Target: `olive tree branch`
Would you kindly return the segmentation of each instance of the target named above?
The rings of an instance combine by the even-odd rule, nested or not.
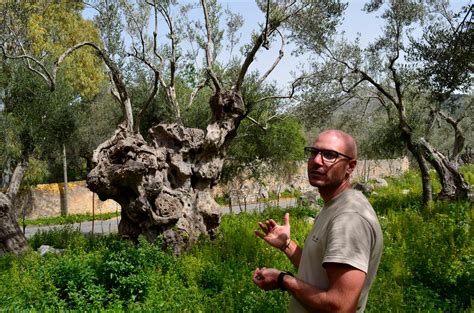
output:
[[[268,71],[257,81],[257,85],[261,85],[263,82],[271,73],[276,67],[282,59],[284,55],[284,45],[285,43],[284,38],[282,33],[277,29],[276,32],[280,35],[281,41],[281,46],[279,52],[279,54],[277,58]]]
[[[221,90],[222,88],[221,84],[212,68],[213,66],[213,57],[212,57],[214,50],[214,46],[212,36],[212,27],[211,23],[209,19],[209,15],[207,5],[207,0],[201,0],[201,5],[202,5],[205,22],[206,31],[207,35],[207,40],[205,48],[207,71],[217,91]]]

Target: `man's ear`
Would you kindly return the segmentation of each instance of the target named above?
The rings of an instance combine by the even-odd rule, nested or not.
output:
[[[355,169],[355,168],[357,164],[357,160],[350,160],[348,164],[348,168],[347,166],[346,172],[348,175],[352,174]]]

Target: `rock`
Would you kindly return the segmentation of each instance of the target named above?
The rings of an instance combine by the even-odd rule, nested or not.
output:
[[[388,183],[385,179],[381,178],[376,178],[375,187],[388,187]]]
[[[370,195],[372,192],[374,188],[374,187],[368,184],[363,183],[359,182],[353,185],[353,189],[358,190],[365,194],[366,195]]]
[[[314,224],[315,218],[311,217],[308,217],[304,220],[309,224]]]
[[[319,193],[318,193],[314,191],[310,191],[306,192],[298,198],[299,205],[306,206],[314,207],[318,205],[318,200],[320,197]]]
[[[62,254],[64,251],[64,249],[57,249],[48,245],[42,245],[38,248],[38,252],[39,252],[41,256],[44,256],[49,253],[56,254]]]

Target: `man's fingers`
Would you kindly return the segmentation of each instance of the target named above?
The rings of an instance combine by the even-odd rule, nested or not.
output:
[[[264,223],[258,222],[258,224],[265,234],[267,234],[268,233],[270,228],[266,225],[262,224]]]
[[[268,225],[269,224],[271,228],[273,228],[277,226],[277,222],[276,224],[275,220],[271,219],[268,221]]]
[[[289,213],[285,213],[283,220],[285,226],[289,225],[290,224],[290,220]]]
[[[253,277],[257,277],[259,274],[258,273],[260,269],[258,268],[257,267],[253,273]]]
[[[264,234],[257,230],[255,230],[255,234],[259,237],[263,239],[265,236]]]
[[[260,270],[258,267],[254,272],[252,276],[252,279],[254,283],[258,285],[259,282],[262,278],[259,273],[260,271]]]
[[[272,227],[273,228],[270,220],[266,220],[265,223],[267,227],[268,231],[271,231]]]

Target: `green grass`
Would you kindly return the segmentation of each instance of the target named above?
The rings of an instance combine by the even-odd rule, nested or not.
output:
[[[279,198],[281,199],[298,198],[302,195],[301,194],[298,190],[292,191],[286,190],[282,192],[281,191]],[[217,196],[213,199],[221,206],[225,206],[229,205],[229,195],[230,194],[226,193],[223,195]],[[259,201],[262,202],[267,202],[274,201],[278,199],[278,194],[274,192],[270,192],[268,196],[268,198],[260,198]]]
[[[289,301],[289,295],[278,290],[266,292],[259,289],[251,282],[251,275],[256,267],[275,267],[283,270],[296,271],[283,254],[271,248],[253,234],[258,222],[271,217],[281,222],[285,210],[271,208],[259,213],[245,213],[223,216],[216,240],[201,239],[188,253],[178,257],[142,239],[137,245],[121,240],[116,235],[87,238],[71,227],[35,235],[29,241],[33,250],[43,244],[65,249],[64,254],[41,257],[32,250],[20,258],[9,254],[0,258],[0,311],[57,311],[160,312],[285,312]],[[474,287],[474,249],[472,243],[473,206],[470,202],[435,202],[431,211],[420,210],[418,182],[415,174],[409,172],[405,177],[389,181],[389,187],[377,190],[378,195],[369,197],[378,213],[384,235],[384,251],[380,267],[369,296],[366,312],[473,312],[472,291]],[[304,207],[290,209],[293,239],[302,245],[311,227],[307,220],[307,216],[314,216],[316,212]],[[405,187],[414,191],[407,195],[400,193]]]
[[[26,219],[24,222],[25,225],[61,225],[77,223],[88,221],[93,221],[93,216],[90,214],[74,214],[72,215],[62,216],[50,217],[34,219]],[[94,220],[105,220],[110,219],[114,217],[120,216],[120,212],[113,212],[109,213],[104,213],[94,215]],[[19,220],[18,223],[23,226],[23,220]]]
[[[465,165],[460,168],[460,170],[463,174],[465,179],[471,186],[474,185],[474,164],[468,164],[470,165]]]

